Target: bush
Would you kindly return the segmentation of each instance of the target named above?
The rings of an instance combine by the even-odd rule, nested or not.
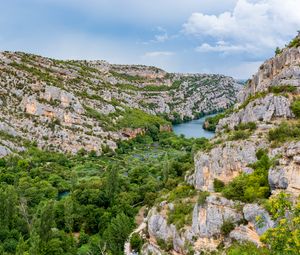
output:
[[[241,244],[238,243],[234,243],[228,250],[226,254],[229,255],[266,255],[270,254],[268,250],[266,248],[260,247],[258,248],[254,243],[246,242]]]
[[[257,127],[256,123],[254,122],[249,122],[245,123],[241,123],[233,128],[237,131],[238,130],[247,130],[254,131]]]
[[[173,249],[173,243],[172,239],[170,239],[166,241],[162,239],[157,239],[157,243],[160,248],[165,251],[169,251]]]
[[[193,205],[192,203],[180,202],[178,203],[176,203],[173,210],[168,212],[168,224],[174,224],[178,230],[188,223],[190,224],[192,220],[192,215]]]
[[[221,233],[225,236],[229,235],[230,232],[235,228],[235,224],[233,223],[232,219],[228,219],[224,221],[222,226],[221,227]]]
[[[214,184],[213,182],[215,192],[221,192],[225,186],[224,182],[220,180],[215,178],[214,180]]]
[[[249,138],[251,134],[249,131],[245,130],[236,130],[238,131],[234,131],[230,136],[229,139],[233,141],[238,140],[244,139],[242,140]]]
[[[203,128],[209,131],[215,131],[220,119],[224,118],[225,116],[225,114],[223,113],[222,113],[215,115],[216,116],[206,118],[204,124],[203,123]]]
[[[207,191],[201,191],[198,196],[198,204],[200,205],[204,205],[206,201],[206,198],[211,194]]]
[[[291,106],[291,109],[293,113],[294,113],[297,118],[300,118],[300,100],[297,100],[293,102]]]
[[[296,124],[292,124],[292,125],[285,122],[280,124],[279,127],[273,129],[269,131],[268,137],[269,141],[282,142],[280,143],[285,142],[289,140],[293,140],[298,139],[300,138],[300,123]]]
[[[281,85],[279,86],[273,86],[269,87],[269,92],[277,94],[286,92],[287,93],[293,93],[298,89],[294,86],[290,85]]]
[[[275,52],[275,54],[276,56],[282,53],[282,50],[278,47],[276,47]]]
[[[162,125],[169,125],[170,123],[160,117],[146,113],[140,110],[136,109],[129,109],[129,108],[123,113],[123,117],[117,122],[117,127],[120,128],[148,128],[153,125],[158,126],[158,127]]]
[[[300,47],[300,39],[298,35],[297,37],[296,37],[289,43],[288,47],[291,48],[296,47]]]
[[[139,234],[135,233],[131,236],[130,241],[130,245],[133,250],[137,252],[139,252],[141,249],[143,244],[143,240],[140,236]]]
[[[177,199],[188,197],[195,195],[196,191],[194,187],[190,185],[182,185],[178,186],[173,190],[170,193],[168,201],[173,201]]]
[[[270,191],[268,180],[268,171],[271,166],[273,162],[269,158],[264,150],[259,150],[256,155],[259,156],[259,160],[253,164],[249,166],[254,169],[253,173],[246,175],[244,173],[237,177],[225,187],[222,191],[223,196],[228,199],[239,200],[243,202],[253,202],[258,199],[265,198],[269,197]]]

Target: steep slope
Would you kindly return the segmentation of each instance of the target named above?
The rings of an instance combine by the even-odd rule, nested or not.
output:
[[[150,211],[145,221],[147,225],[144,231],[146,238],[141,254],[198,254],[202,251],[208,252],[213,251],[226,252],[232,244],[236,241],[242,244],[246,242],[254,243],[253,250],[246,249],[245,254],[289,254],[298,254],[299,248],[297,241],[299,237],[298,228],[292,217],[298,217],[297,205],[294,210],[292,204],[297,204],[297,199],[300,194],[300,50],[300,33],[289,45],[273,58],[262,64],[258,71],[238,95],[239,100],[233,109],[221,115],[217,127],[217,136],[210,142],[212,146],[196,153],[194,159],[195,169],[186,176],[186,182],[197,190],[191,195],[180,196],[175,200],[171,194],[164,194],[161,200]],[[256,250],[255,246],[265,246],[271,250]]]
[[[194,118],[202,114],[219,111],[232,105],[236,100],[236,94],[242,87],[231,78],[220,75],[192,74],[171,74],[155,67],[118,65],[112,65],[104,61],[60,61],[33,55],[17,52],[2,52],[0,56],[0,127],[1,135],[0,156],[4,156],[12,152],[24,150],[24,144],[28,141],[36,142],[40,148],[49,149],[74,153],[83,148],[88,151],[100,151],[108,147],[112,149],[116,149],[116,141],[129,137],[133,137],[138,133],[144,132],[146,127],[154,124],[162,129],[169,129],[169,122],[165,120],[180,121]]]

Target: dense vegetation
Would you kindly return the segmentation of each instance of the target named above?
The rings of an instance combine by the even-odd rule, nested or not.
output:
[[[193,166],[192,157],[193,152],[206,147],[207,139],[186,139],[182,137],[178,137],[171,133],[149,133],[144,136],[140,136],[133,140],[120,142],[116,152],[107,150],[105,155],[97,156],[94,152],[87,154],[82,150],[75,157],[52,152],[40,151],[35,147],[31,147],[25,152],[20,155],[11,156],[0,160],[0,254],[104,254],[122,254],[124,243],[130,233],[135,226],[134,217],[142,206],[147,205],[151,206],[159,195],[159,191],[176,195],[176,186],[183,182],[184,173]],[[132,241],[136,247],[142,246],[139,239],[135,237]],[[176,205],[175,213],[187,209]],[[173,220],[179,225],[184,223],[178,221],[176,213]],[[186,192],[191,192],[188,187]]]

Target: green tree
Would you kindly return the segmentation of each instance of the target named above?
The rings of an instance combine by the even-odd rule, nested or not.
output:
[[[133,223],[131,219],[123,213],[122,213],[120,214],[119,214],[113,219],[104,233],[103,237],[104,237],[110,250],[111,250],[114,255],[122,255],[123,253],[124,244],[132,230],[133,226]]]

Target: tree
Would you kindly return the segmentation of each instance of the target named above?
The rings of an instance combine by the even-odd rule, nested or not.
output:
[[[113,165],[107,169],[107,183],[106,190],[108,198],[111,204],[112,204],[116,193],[118,189],[118,173],[117,169],[115,165]]]
[[[133,226],[133,223],[131,219],[123,213],[121,213],[116,216],[111,222],[105,232],[103,236],[107,242],[107,244],[112,252],[112,253],[116,255],[120,255],[124,253],[123,252],[124,244],[132,230]]]

